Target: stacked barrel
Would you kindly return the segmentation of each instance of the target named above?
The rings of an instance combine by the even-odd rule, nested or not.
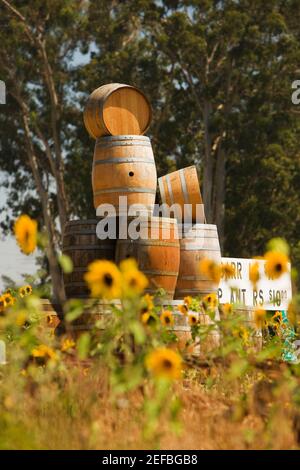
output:
[[[217,290],[217,286],[199,272],[199,262],[204,258],[213,259],[219,263],[221,258],[217,229],[215,225],[206,224],[199,183],[195,166],[188,167],[159,178],[158,182],[163,204],[177,207],[171,219],[170,212],[160,217],[153,216],[157,182],[156,167],[150,138],[144,135],[151,123],[151,110],[150,103],[142,92],[136,88],[128,85],[115,83],[98,87],[89,97],[84,112],[84,123],[91,137],[95,139],[92,173],[92,184],[95,209],[109,203],[115,210],[115,217],[119,220],[133,204],[143,205],[144,211],[137,220],[140,232],[140,238],[112,239],[100,240],[96,234],[96,226],[100,219],[69,221],[65,226],[63,240],[63,250],[73,261],[74,269],[71,274],[65,275],[64,280],[67,297],[88,297],[89,293],[84,282],[84,275],[89,264],[96,259],[114,260],[118,263],[125,258],[134,257],[137,261],[140,269],[149,279],[148,293],[154,294],[158,289],[163,289],[169,300],[210,293]],[[126,197],[126,206],[120,205],[120,196]],[[135,221],[128,217],[129,224]]]
[[[169,206],[175,204],[179,212],[178,217],[180,221],[179,229],[180,235],[180,265],[175,294],[175,299],[181,299],[187,296],[202,296],[211,293],[217,293],[218,285],[213,280],[203,273],[199,272],[199,265],[201,260],[206,259],[212,260],[219,264],[221,263],[221,254],[217,229],[216,225],[206,224],[204,210],[197,173],[195,166],[191,166],[172,173],[158,179],[162,202]]]

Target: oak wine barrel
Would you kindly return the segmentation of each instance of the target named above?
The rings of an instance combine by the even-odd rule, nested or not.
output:
[[[97,140],[95,145],[92,176],[92,180],[95,209],[101,204],[112,204],[119,215],[119,196],[127,196],[127,205],[136,204],[142,204],[146,207],[146,211],[152,215],[155,201],[157,178],[155,163],[150,138],[143,136],[127,135],[121,136],[107,137]]]
[[[199,271],[199,264],[201,260],[206,258],[214,261],[221,265],[221,254],[217,229],[216,225],[206,224],[196,224],[189,227],[183,227],[182,232],[182,237],[180,240],[180,266],[175,295],[175,299],[181,299],[187,296],[192,296],[205,295],[213,292],[217,293],[218,285]]]
[[[85,126],[90,135],[95,139],[107,135],[124,135],[129,134],[141,135],[145,133],[151,122],[151,107],[149,102],[145,95],[137,88],[129,85],[116,83],[111,83],[100,87],[94,90],[89,97],[84,112],[84,120]]]
[[[236,316],[241,318],[241,325],[249,330],[251,333],[249,336],[249,344],[251,344],[256,352],[262,351],[263,342],[262,329],[257,327],[255,323],[255,319],[254,316],[255,312],[255,308],[248,307],[246,306],[238,305],[234,307],[234,313]]]
[[[158,181],[162,202],[170,206],[177,203],[181,209],[181,213],[177,217],[179,222],[183,221],[183,216],[185,215],[189,217],[191,222],[203,223],[205,220],[204,208],[196,168],[194,165],[171,173],[159,178]],[[191,204],[191,210],[187,206],[184,214],[184,205]]]
[[[88,297],[90,296],[88,288],[84,280],[84,275],[87,270],[88,265],[92,262],[98,259],[105,259],[114,261],[116,240],[101,240],[97,238],[96,231],[97,224],[100,220],[93,219],[89,220],[74,220],[70,221],[65,225],[63,237],[63,253],[69,256],[73,263],[73,272],[69,274],[64,274],[64,284],[67,298],[75,297],[73,298]]]
[[[146,275],[149,281],[149,285],[145,292],[153,294],[162,287],[165,290],[167,298],[173,298],[177,280],[180,258],[180,252],[177,228],[177,223],[176,219],[152,217],[149,218],[141,217],[135,221],[140,227],[140,237],[136,240],[132,239],[118,240],[116,250],[116,260],[118,263],[126,258],[132,257],[136,259],[140,270]]]

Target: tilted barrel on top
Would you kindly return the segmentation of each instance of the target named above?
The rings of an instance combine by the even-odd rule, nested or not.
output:
[[[149,285],[145,292],[153,294],[160,288],[164,289],[168,298],[173,299],[178,274],[180,258],[180,252],[177,228],[177,223],[176,219],[151,217],[149,218],[140,218],[135,222],[139,225],[140,231],[140,237],[136,240],[132,239],[120,240],[117,241],[116,255],[116,261],[119,262],[126,258],[132,257],[136,259],[140,269],[147,277],[149,281]]]
[[[200,272],[199,267],[200,261],[206,258],[214,261],[219,264],[221,263],[221,254],[217,229],[216,225],[206,224],[195,224],[187,229],[185,228],[182,229],[182,237],[180,240],[180,266],[175,295],[175,299],[181,299],[187,296],[205,295],[209,293],[217,292],[218,285],[202,273]]]
[[[177,221],[182,223],[184,214],[190,218],[190,223],[194,222],[201,223],[205,221],[204,207],[200,190],[196,167],[194,166],[190,166],[160,177],[158,180],[162,203],[172,206],[174,204],[178,204],[181,209],[181,213]]]
[[[102,86],[93,91],[89,97],[84,112],[84,120],[85,126],[90,135],[96,139],[105,135],[112,135],[131,134],[140,135],[145,133],[149,126],[151,121],[151,107],[149,101],[143,93],[135,87],[129,85],[116,83],[110,83]]]
[[[152,215],[155,201],[157,178],[155,163],[150,138],[143,136],[119,136],[105,137],[97,140],[95,145],[92,178],[95,209],[101,204],[112,204],[119,215],[119,196],[127,196],[127,205],[136,204],[143,204],[148,212]]]
[[[105,259],[114,261],[116,240],[98,240],[96,233],[96,228],[99,220],[92,219],[90,220],[74,220],[67,223],[64,230],[63,239],[63,252],[70,257],[73,263],[73,272],[69,274],[64,274],[64,279],[65,289],[67,297],[89,297],[89,291],[84,280],[84,275],[87,270],[88,265],[92,262],[98,259]]]

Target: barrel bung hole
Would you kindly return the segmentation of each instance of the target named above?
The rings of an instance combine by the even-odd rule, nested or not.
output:
[[[134,172],[132,171],[130,171],[129,174],[130,177],[133,177],[134,176]]]

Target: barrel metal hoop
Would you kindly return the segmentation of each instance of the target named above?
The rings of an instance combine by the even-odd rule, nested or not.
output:
[[[100,143],[96,142],[96,148],[105,149],[111,148],[114,147],[127,147],[131,146],[138,147],[143,147],[152,148],[151,143],[145,142],[122,141],[121,141],[119,142],[114,142]]]
[[[96,143],[101,144],[105,143],[103,142],[122,141],[128,141],[137,140],[141,141],[150,142],[150,138],[146,136],[138,135],[131,135],[123,134],[125,135],[105,136],[104,136],[98,139]]]
[[[186,332],[190,332],[191,330],[192,329],[188,326],[179,326],[176,325],[170,328],[167,328],[168,331],[172,331],[176,332],[177,331]]]
[[[154,159],[152,158],[146,159],[143,157],[134,157],[114,158],[112,158],[114,157],[102,160],[96,160],[93,162],[93,166],[95,166],[105,164],[124,163],[143,163],[150,164],[154,165]]]
[[[143,270],[145,269],[141,270],[144,274],[149,275],[158,275],[169,276],[176,277],[178,276],[178,272],[172,272],[157,270]]]
[[[157,240],[148,239],[146,240],[141,239],[133,240],[123,239],[119,239],[118,242],[118,244],[134,244],[135,241],[136,243],[137,241],[138,245],[151,246],[160,246],[173,247],[177,247],[178,249],[179,245],[178,242],[168,242]]]
[[[156,190],[149,189],[149,188],[129,187],[118,187],[116,188],[111,188],[94,191],[94,196],[101,195],[99,194],[116,193],[120,193],[118,192],[125,193],[146,193],[155,195],[156,194]]]
[[[88,245],[72,245],[65,247],[63,247],[63,252],[71,251],[75,250],[76,251],[80,251],[84,250],[84,251],[88,250],[92,251],[93,250],[97,251],[98,250],[108,250],[112,251],[115,249],[115,245],[114,244],[110,244],[104,245],[105,244],[101,244],[99,245],[92,245],[94,246]]]
[[[188,281],[195,281],[208,282],[212,283],[212,280],[210,279],[204,279],[199,276],[195,275],[197,276],[181,276],[179,277],[179,281],[183,280]]]

